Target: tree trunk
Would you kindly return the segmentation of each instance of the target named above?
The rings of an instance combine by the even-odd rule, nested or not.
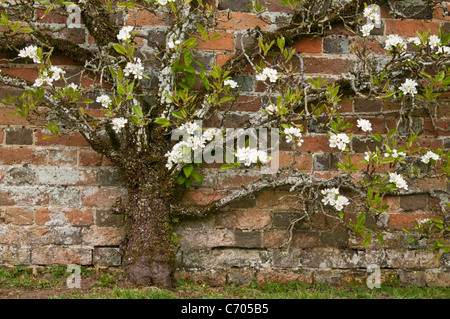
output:
[[[161,191],[164,187],[160,185],[149,183],[135,185],[132,189],[129,189],[129,200],[125,208],[127,216],[127,240],[124,255],[124,266],[129,278],[133,284],[148,286],[169,287],[173,286],[174,282],[173,276],[175,269],[175,251],[171,238],[169,208],[169,203],[161,195]]]

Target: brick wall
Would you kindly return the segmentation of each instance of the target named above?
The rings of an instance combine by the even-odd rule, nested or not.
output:
[[[426,242],[407,243],[403,227],[411,227],[415,219],[434,216],[435,200],[427,195],[391,196],[384,200],[391,206],[381,221],[388,231],[384,245],[373,243],[363,248],[362,240],[331,219],[319,214],[313,216],[313,220],[295,225],[289,252],[278,248],[284,243],[290,222],[300,215],[295,209],[298,200],[286,188],[263,191],[238,202],[203,220],[188,220],[176,225],[175,230],[182,239],[177,253],[180,278],[195,277],[217,285],[227,282],[247,283],[256,278],[258,282],[299,280],[310,282],[340,283],[366,280],[368,264],[376,264],[382,267],[382,281],[425,286],[450,286],[450,256],[446,254],[436,255],[426,249]],[[119,244],[123,235],[123,217],[109,210],[118,197],[126,198],[126,190],[115,170],[108,161],[92,151],[80,135],[75,133],[59,138],[42,139],[47,134],[39,121],[31,122],[10,114],[13,110],[0,103],[0,265],[43,265],[75,263],[85,265],[120,266]],[[237,23],[219,23],[217,29],[221,37],[198,46],[198,55],[206,66],[211,62],[221,65],[239,48],[246,29],[258,26],[263,30],[272,30],[288,22],[289,12],[276,1],[263,1],[271,13],[264,14],[266,23],[250,13],[245,5],[251,1],[216,0],[219,15],[225,16],[225,9],[232,9]],[[353,66],[356,57],[350,53],[349,46],[359,39],[340,26],[336,26],[323,37],[302,39],[293,45],[302,55],[307,76],[322,75],[333,80]],[[299,149],[285,143],[281,143],[280,166],[288,166],[296,153],[296,168],[318,177],[327,178],[338,172],[333,164],[338,160],[336,150],[328,147],[328,136],[313,123],[305,123],[304,144]],[[202,170],[204,185],[195,185],[181,196],[183,201],[204,204],[220,198],[257,178],[260,172],[250,169],[220,170],[217,165],[203,165]],[[437,32],[439,27],[450,33],[450,17],[443,18],[439,11],[427,13],[418,20],[393,20],[386,8],[382,8],[382,26],[374,31],[370,44],[381,58],[386,54],[380,45],[388,34],[396,33],[405,37],[415,36],[417,30]],[[235,127],[249,118],[259,109],[264,100],[263,90],[250,72],[235,79],[244,83],[239,100],[223,124],[227,127]],[[167,17],[131,10],[116,16],[117,20],[136,26],[139,33],[136,43],[144,50],[149,41],[161,42],[170,22]],[[354,124],[362,112],[370,120],[375,131],[385,133],[393,126],[394,118],[379,116],[374,113],[397,108],[393,104],[343,97],[341,113]],[[415,124],[426,133],[418,141],[423,145],[450,148],[450,135],[434,131],[429,120],[418,113]],[[93,40],[84,27],[63,30],[57,36],[71,40],[85,47],[94,49]],[[0,68],[3,73],[18,76],[33,82],[37,74],[31,65],[18,63],[6,65],[3,60]],[[364,135],[356,135],[351,144],[351,156],[354,163],[362,159],[367,148],[374,148],[375,142],[366,139]],[[441,100],[434,110],[438,126],[448,129],[450,112],[448,100]],[[448,189],[448,181],[441,179],[419,181],[409,189]],[[81,68],[66,57],[55,55],[52,62],[64,68],[67,74],[75,74]],[[0,98],[19,94],[19,90],[1,86]],[[66,23],[63,17],[51,14],[42,23]],[[88,111],[95,113],[100,105],[93,104]],[[87,86],[92,79],[77,79]],[[346,218],[352,218],[355,214],[349,213]],[[244,37],[244,43],[253,41]]]

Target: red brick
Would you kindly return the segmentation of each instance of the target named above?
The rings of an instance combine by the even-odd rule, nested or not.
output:
[[[5,212],[5,222],[7,223],[11,223],[17,225],[29,225],[33,224],[34,214],[34,213],[33,209],[27,208],[18,207],[15,207],[11,208],[7,208]]]
[[[237,30],[256,29],[254,28],[259,27],[262,31],[266,31],[270,28],[270,24],[262,20],[255,15],[250,13],[242,12],[233,12],[232,15],[233,19],[229,20],[228,13],[226,12],[216,14],[217,18],[222,21],[218,21],[217,29],[232,30],[236,29]]]
[[[266,227],[270,224],[271,219],[269,213],[264,211],[246,210],[242,210],[238,211],[229,211],[221,212],[216,215],[216,225],[225,227],[241,229],[262,229]]]
[[[408,229],[412,229],[416,226],[414,226],[414,221],[428,218],[432,218],[437,217],[430,213],[418,213],[414,214],[410,213],[399,213],[397,214],[391,214],[389,217],[389,222],[388,227],[391,229],[400,229],[404,228]]]
[[[17,77],[24,80],[29,81],[33,83],[35,82],[36,78],[38,78],[38,73],[37,69],[31,67],[23,68],[18,67],[16,68],[2,68],[2,73],[5,74]]]
[[[37,247],[32,249],[31,260],[33,264],[41,265],[62,264],[71,264],[88,265],[92,264],[92,249],[84,248],[58,247]]]
[[[12,148],[0,147],[0,163],[8,165],[15,164],[44,164],[46,160],[46,155],[47,155],[45,150],[36,150],[32,148]]]
[[[308,57],[304,57],[304,69],[305,73],[313,73],[336,74],[340,74],[345,73],[350,70],[351,66],[354,63],[350,60],[344,59],[330,58]]]
[[[63,208],[59,209],[40,209],[36,211],[36,224],[40,225],[44,225],[52,220],[52,215],[58,215],[63,214],[64,218],[66,218],[69,224],[73,226],[89,226],[94,224],[93,210],[89,208],[81,209],[76,209]]]
[[[312,155],[301,155],[297,154],[294,159],[294,156],[296,154],[289,152],[285,152],[281,151],[280,153],[279,151],[279,167],[285,167],[290,166],[293,159],[298,163],[295,163],[293,167],[300,170],[311,171],[312,169],[313,162]]]
[[[79,165],[82,166],[112,166],[112,163],[104,156],[94,151],[90,150],[80,150],[79,153]]]
[[[36,17],[39,23],[52,23],[65,24],[67,20],[66,16],[61,14],[67,13],[66,12],[63,8],[55,8],[54,10],[46,15],[45,14],[46,9],[37,9],[36,12]]]
[[[216,57],[216,63],[218,66],[222,66],[229,60],[233,57],[233,54],[217,54]]]
[[[119,198],[122,198],[122,201],[126,195],[126,191],[116,188],[91,188],[84,191],[82,195],[82,205],[89,207],[110,207],[114,205]]]
[[[296,52],[309,53],[321,53],[322,51],[322,43],[323,39],[321,38],[304,38],[294,43],[292,46],[296,51]]]
[[[233,101],[227,102],[221,105],[221,110],[224,111],[228,110],[233,111],[238,111],[255,112],[261,109],[261,98],[257,96],[238,96],[235,103],[233,105],[232,102]]]
[[[208,40],[204,42],[201,40],[197,40],[197,43],[199,43],[199,46],[197,46],[197,49],[210,50],[232,51],[234,50],[234,34],[230,33],[217,33],[221,35],[220,37],[212,40]]]
[[[78,152],[76,149],[51,149],[50,151],[49,149],[48,164],[51,165],[75,165],[77,164]]]
[[[280,246],[285,242],[286,238],[286,231],[264,231],[263,234],[263,247],[268,248],[276,248]]]
[[[35,145],[40,146],[62,145],[65,146],[89,146],[89,144],[80,133],[76,132],[72,132],[62,135],[58,137],[53,136],[49,131],[38,129],[35,133]],[[42,139],[46,136],[51,136],[50,138]]]
[[[437,135],[444,136],[450,136],[450,132],[448,131],[450,128],[450,124],[448,120],[436,119],[435,117],[434,122],[435,127],[436,125],[436,129],[434,128],[433,123],[431,120],[427,119],[424,120],[424,132],[426,135],[439,136]]]
[[[308,136],[304,136],[303,139],[304,141],[302,145],[298,149],[303,152],[310,152],[314,153],[319,152],[339,152],[339,149],[335,147],[336,148],[331,148],[329,145],[329,135],[310,135]]]
[[[424,190],[430,190],[435,189],[446,190],[447,188],[447,181],[443,176],[442,178],[434,177],[435,178],[431,178],[417,179],[416,184],[419,189]]]
[[[182,201],[186,203],[186,202],[197,205],[206,205],[211,203],[217,200],[219,200],[226,196],[228,194],[224,191],[219,191],[203,189],[199,189],[197,190],[193,190],[187,191],[183,197]]]
[[[83,240],[87,245],[100,246],[116,246],[120,245],[122,241],[125,234],[124,230],[117,228],[103,227],[91,226],[88,231],[83,234]]]
[[[444,10],[440,7],[435,10],[434,10],[433,14],[433,18],[435,19],[444,20],[450,21],[450,15],[444,16],[443,17]],[[450,12],[450,4],[447,4],[447,10],[449,10]]]
[[[17,109],[13,108],[0,108],[0,125],[26,125],[30,123],[23,117],[19,115],[14,115],[17,113]]]
[[[141,10],[131,9],[129,12],[129,16],[126,24],[134,26],[135,25],[139,27],[144,26],[166,26],[171,25],[172,21],[167,13],[162,13],[154,14],[150,12],[145,10]]]
[[[436,22],[423,21],[413,20],[386,20],[386,35],[392,34],[396,34],[400,36],[407,37],[412,37],[417,36],[417,31],[422,32],[428,31],[430,30],[432,34],[436,34],[437,35],[440,24]]]

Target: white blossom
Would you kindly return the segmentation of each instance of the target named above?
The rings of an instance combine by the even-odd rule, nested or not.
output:
[[[441,44],[439,37],[435,35],[431,35],[428,42],[432,50],[433,49],[434,49],[440,46]]]
[[[371,151],[367,151],[363,154],[365,154],[364,159],[368,162],[370,162],[370,160],[372,153]]]
[[[421,43],[421,41],[419,37],[413,37],[409,39],[408,42],[413,43],[416,45],[420,45]]]
[[[234,89],[235,88],[236,88],[238,84],[237,83],[236,81],[232,80],[225,80],[224,83],[225,86],[229,86]]]
[[[131,26],[126,26],[122,27],[117,36],[118,39],[125,42],[131,38],[131,33],[133,29],[133,27]]]
[[[213,140],[216,137],[221,135],[221,130],[217,128],[207,128],[203,133],[203,138],[207,141]]]
[[[32,45],[33,46],[28,46],[23,49],[19,51],[19,55],[17,56],[25,58],[27,57],[32,59],[34,63],[40,63],[40,59],[37,53],[38,48],[37,47]]]
[[[398,158],[400,156],[404,156],[407,154],[403,152],[399,152],[395,149],[394,149],[389,153],[386,152],[384,155],[384,157],[388,157],[390,156],[394,158]]]
[[[71,88],[75,91],[77,91],[79,87],[78,86],[78,85],[74,83],[70,83],[67,87],[67,88]]]
[[[60,68],[56,66],[51,66],[50,69],[51,73],[52,71],[52,76],[48,82],[51,82],[59,80],[64,73],[65,75],[65,71]]]
[[[335,135],[331,135],[329,140],[330,144],[329,144],[332,148],[336,147],[341,150],[345,150],[347,145],[350,141],[349,137],[344,133],[342,133]]]
[[[278,111],[277,107],[275,105],[271,104],[265,108],[266,112],[270,114],[271,115],[272,115]]]
[[[236,154],[236,156],[239,162],[244,163],[245,166],[249,166],[254,163],[258,163],[258,159],[261,163],[267,163],[269,159],[266,152],[255,148],[245,147],[247,148],[238,148]]]
[[[121,118],[123,117],[119,118],[114,118],[112,121],[112,127],[115,132],[118,133],[122,130],[121,129],[125,127],[125,124],[129,121],[125,118]]]
[[[395,173],[390,173],[390,177],[389,181],[395,184],[395,186],[399,189],[401,189],[408,190],[408,186],[406,182],[400,174],[393,172]]]
[[[362,131],[366,132],[370,132],[372,129],[371,124],[369,120],[362,119],[358,119],[357,122],[357,127],[361,128]]]
[[[110,97],[107,95],[102,95],[98,97],[97,96],[96,102],[101,103],[103,108],[108,108],[111,103],[112,102]]]
[[[408,79],[408,77],[405,81],[399,88],[405,95],[410,94],[413,96],[416,94],[417,94],[417,88],[416,88],[418,85],[416,81],[411,79]]]
[[[269,79],[270,82],[276,82],[278,78],[278,73],[276,69],[265,67],[262,71],[262,72],[257,74],[256,76],[256,80],[260,81],[264,81],[268,79]]]
[[[182,124],[179,128],[182,132],[186,132],[191,135],[195,133],[195,131],[199,130],[200,128],[200,126],[195,122],[189,122]]]
[[[401,51],[405,51],[406,49],[406,44],[401,37],[395,34],[390,34],[386,40],[385,43],[385,50],[389,51],[393,51],[396,47],[397,48]]]
[[[364,9],[363,14],[366,19],[370,22],[372,23],[379,24],[381,23],[381,18],[379,14],[378,15],[379,6],[375,5],[373,5]]]
[[[435,161],[436,161],[440,159],[439,155],[431,151],[427,151],[427,153],[422,156],[421,159],[423,163],[427,164],[430,162],[430,158],[431,159]]]
[[[134,63],[128,62],[124,70],[124,75],[126,76],[130,76],[128,75],[133,74],[135,78],[140,79],[142,80],[144,67],[142,65],[141,59],[135,57],[134,59]]]
[[[324,197],[321,201],[326,205],[330,205],[332,206],[340,212],[343,208],[349,204],[349,202],[348,198],[344,196],[339,194],[339,192],[338,188],[328,188],[326,189],[321,191],[321,193]]]
[[[36,87],[40,87],[45,83],[44,80],[42,78],[38,78],[34,81],[36,82],[32,85]]]
[[[290,128],[285,128],[284,132],[286,135],[286,142],[289,143],[294,140],[296,140],[298,146],[301,146],[304,141],[302,138],[302,134],[300,129],[295,127],[288,127]]]
[[[369,36],[371,31],[374,29],[375,25],[371,23],[368,23],[364,25],[361,27],[361,31],[364,38],[365,37]]]

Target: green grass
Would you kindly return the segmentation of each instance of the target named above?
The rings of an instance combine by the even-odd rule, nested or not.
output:
[[[69,274],[66,270],[66,266],[58,266],[41,271],[38,275],[32,275],[32,270],[26,267],[17,267],[12,270],[0,269],[0,298],[7,298],[11,293],[21,298],[31,297],[69,299],[450,299],[450,288],[436,287],[401,287],[395,284],[385,285],[378,289],[371,290],[365,286],[353,284],[339,287],[322,284],[309,284],[300,282],[280,283],[268,283],[261,285],[254,283],[243,286],[229,284],[219,287],[214,287],[191,280],[179,281],[174,289],[159,289],[154,287],[142,288],[128,288],[119,280],[120,274],[116,272],[98,271],[84,267],[81,272],[84,283],[89,285],[80,289],[67,289],[66,280]]]

